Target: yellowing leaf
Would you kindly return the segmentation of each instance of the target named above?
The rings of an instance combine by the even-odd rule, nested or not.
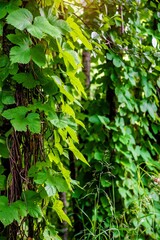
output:
[[[62,112],[63,112],[69,115],[75,119],[75,113],[73,109],[67,104],[63,105],[62,106]]]
[[[79,125],[83,127],[85,129],[86,129],[85,126],[82,121],[81,121],[77,119],[75,119],[75,122]]]
[[[60,129],[59,127],[58,131],[64,142],[65,140],[66,142],[67,136],[67,131],[64,129]]]
[[[72,17],[68,17],[67,20],[67,22],[72,29],[73,31],[70,33],[74,41],[77,41],[75,40],[80,39],[81,41],[85,46],[87,48],[90,50],[92,50],[92,46],[91,44],[83,34],[80,28],[74,21]]]
[[[57,163],[57,166],[60,162],[60,159],[58,153],[57,153],[54,151],[55,154],[52,153],[54,152],[50,152],[48,155],[50,161],[53,162],[54,161],[56,165]]]
[[[60,141],[60,137],[57,131],[58,130],[54,130],[54,137],[55,143],[59,143]]]
[[[72,85],[80,95],[82,93],[86,99],[87,95],[86,94],[83,86],[79,79],[76,77],[75,76],[73,72],[67,72],[68,77],[69,75],[70,81]]]
[[[56,143],[55,146],[56,149],[57,147],[57,151],[58,150],[60,155],[64,154],[63,153],[63,148],[61,144],[60,143]]]
[[[74,131],[71,127],[67,126],[66,129],[68,132],[72,139],[73,140],[78,143],[79,143],[78,137],[77,136],[76,131]]]
[[[61,221],[66,221],[71,227],[72,225],[70,220],[63,210],[63,206],[64,208],[63,203],[63,202],[59,200],[55,200],[53,207],[54,211],[55,210],[59,217]]]
[[[68,186],[71,191],[72,189],[71,184],[70,171],[65,168],[61,162],[58,166],[61,171],[62,174],[65,179]]]
[[[87,161],[81,152],[77,149],[73,143],[73,142],[70,138],[69,144],[69,148],[73,153],[75,157],[83,162],[88,165],[89,165]]]

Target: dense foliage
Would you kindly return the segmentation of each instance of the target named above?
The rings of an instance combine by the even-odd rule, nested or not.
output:
[[[159,239],[160,233],[160,205],[159,201],[160,167],[160,137],[159,133],[160,127],[159,107],[160,95],[159,60],[160,4],[156,1],[137,0],[133,1],[106,0],[102,1],[95,0],[78,2],[57,0],[32,1],[10,0],[2,0],[0,4],[0,110],[0,160],[0,239],[83,239],[87,240],[94,239],[102,240],[107,239]]]

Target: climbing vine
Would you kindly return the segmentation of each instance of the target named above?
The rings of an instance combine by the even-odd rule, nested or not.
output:
[[[0,239],[43,239],[52,240],[83,239],[87,240],[94,239],[158,239],[160,235],[159,220],[160,211],[159,198],[160,168],[159,149],[160,137],[159,132],[160,128],[159,107],[160,96],[159,61],[160,4],[156,1],[141,0],[129,1],[114,0],[92,1],[33,0],[1,0],[0,5],[0,145]]]
[[[0,94],[1,100],[0,104],[1,116],[1,130],[0,142],[1,146],[0,185],[1,192],[0,201],[0,217],[1,225],[0,234],[8,239],[25,239],[25,237],[37,239],[60,239],[54,224],[56,217],[51,218],[50,211],[56,213],[61,221],[65,221],[71,226],[71,221],[63,210],[64,202],[60,197],[59,192],[70,192],[77,183],[71,178],[69,169],[70,159],[70,152],[72,152],[76,159],[80,159],[84,163],[88,164],[82,153],[78,150],[76,145],[79,141],[77,135],[77,125],[85,126],[77,117],[77,113],[74,109],[74,105],[81,105],[79,101],[80,97],[86,97],[84,89],[79,79],[76,74],[81,67],[81,62],[74,44],[79,38],[88,50],[93,48],[71,16],[61,18],[60,15],[64,14],[63,2],[59,1],[52,2],[34,1],[34,4],[29,1],[2,1],[0,4],[1,31],[0,84],[1,89]]]

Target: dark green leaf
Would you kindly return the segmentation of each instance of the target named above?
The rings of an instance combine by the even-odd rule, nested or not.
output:
[[[39,67],[43,67],[45,65],[46,61],[44,49],[42,45],[39,44],[31,48],[31,58]]]
[[[30,73],[19,73],[15,75],[13,77],[11,77],[19,83],[22,83],[24,87],[29,88],[27,89],[31,89],[37,86],[39,83],[36,79],[34,79],[33,75]]]

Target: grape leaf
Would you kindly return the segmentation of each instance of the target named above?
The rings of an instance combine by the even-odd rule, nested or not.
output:
[[[28,10],[24,8],[20,9],[19,9],[12,12],[8,15],[7,19],[7,23],[10,24],[16,28],[20,30],[23,30],[30,25],[31,25],[32,21],[33,21],[33,17],[32,13]]]
[[[46,61],[44,49],[42,46],[43,45],[38,44],[37,45],[31,48],[31,58],[39,67],[43,67],[45,65]]]
[[[31,73],[19,73],[15,75],[13,77],[11,77],[19,83],[22,83],[23,86],[29,89],[31,89],[35,87],[39,84],[39,81],[36,80]]]
[[[30,60],[30,50],[29,46],[25,45],[20,45],[22,46],[15,46],[11,48],[10,53],[10,59],[12,64],[14,63],[18,63],[27,64]]]

